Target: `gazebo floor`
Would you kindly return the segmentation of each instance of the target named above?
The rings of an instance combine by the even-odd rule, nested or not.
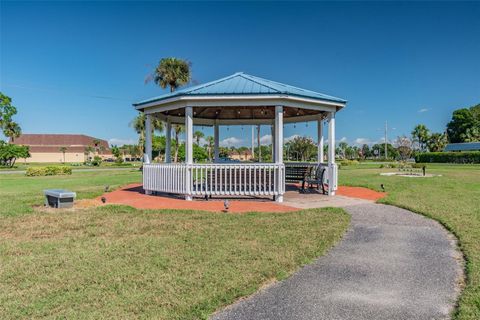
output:
[[[313,191],[305,193],[299,193],[299,188],[295,185],[289,185],[287,191],[284,195],[284,204],[275,203],[271,198],[229,198],[229,208],[228,212],[286,212],[299,210],[299,208],[324,207],[330,206],[335,207],[354,204],[361,199],[373,201],[385,196],[385,193],[381,193],[364,188],[352,187],[340,187],[335,197],[329,197]],[[131,206],[138,209],[170,209],[199,210],[217,212],[225,212],[224,203],[225,197],[216,197],[208,201],[201,198],[197,198],[193,201],[186,201],[181,197],[167,194],[151,195],[145,195],[141,184],[130,184],[118,190],[103,195],[97,198],[98,202],[103,196],[106,200],[106,204],[119,204]]]

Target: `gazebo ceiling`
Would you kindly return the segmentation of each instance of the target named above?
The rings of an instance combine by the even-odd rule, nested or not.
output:
[[[325,113],[338,111],[345,106],[346,100],[316,92],[256,77],[242,73],[237,73],[218,80],[184,89],[168,94],[150,99],[134,104],[135,108],[147,114],[153,114],[164,120],[168,119],[174,123],[184,123],[185,112],[184,108],[188,106],[193,107],[194,113],[193,117],[196,124],[210,125],[215,123],[228,124],[269,123],[275,118],[274,110],[276,106],[280,105],[284,107],[284,116],[285,122],[309,121],[324,117]]]
[[[195,119],[226,120],[273,120],[275,117],[275,106],[260,106],[258,107],[193,107]],[[325,112],[300,108],[286,107],[284,109],[284,119],[299,117],[323,115]],[[178,117],[183,118],[185,115],[185,108],[180,108],[178,109],[160,112],[163,116]]]

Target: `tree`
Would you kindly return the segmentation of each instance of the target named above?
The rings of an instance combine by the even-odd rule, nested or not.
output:
[[[17,122],[12,121],[5,123],[3,130],[4,135],[10,139],[10,142],[14,142],[15,138],[18,138],[21,134],[21,129]]]
[[[140,147],[140,151],[142,155],[144,153],[145,137],[145,124],[146,118],[144,113],[139,113],[130,123],[129,125],[134,129],[137,134],[139,134],[139,140],[138,144]],[[154,117],[152,120],[152,130],[155,131],[155,130],[161,132],[164,130],[163,122],[157,118]]]
[[[214,137],[208,135],[206,139],[207,143],[205,146],[206,147],[209,161],[212,161],[212,151],[214,147]]]
[[[172,125],[174,132],[174,139],[175,143],[174,148],[175,148],[174,157],[174,162],[178,162],[178,157],[180,145],[179,140],[179,135],[184,132],[184,126],[177,124]]]
[[[384,153],[385,148],[385,144],[383,143],[379,144],[374,144],[371,148],[372,153],[377,157],[378,157]],[[399,155],[397,150],[392,144],[388,143],[387,144],[387,159],[395,159]]]
[[[94,139],[93,142],[95,153],[96,154],[98,155],[99,151],[99,147],[101,142],[99,139]]]
[[[343,141],[338,144],[338,148],[340,149],[342,156],[343,159],[347,158],[346,157],[346,149],[348,148],[348,144],[345,142]]]
[[[444,133],[432,133],[429,138],[428,143],[428,148],[430,152],[439,152],[443,151],[448,142],[447,135]]]
[[[193,136],[196,141],[197,145],[200,145],[200,139],[204,137],[205,136],[203,132],[201,131],[195,131],[193,134]]]
[[[170,92],[174,92],[177,88],[181,86],[189,83],[191,79],[191,74],[190,69],[191,65],[188,61],[181,59],[173,57],[169,57],[167,58],[162,58],[154,72],[154,82],[158,85],[164,89],[169,85]]]
[[[122,150],[118,146],[114,145],[112,145],[111,149],[112,153],[115,158],[115,162],[118,163],[123,163]]]
[[[67,147],[63,146],[59,148],[59,151],[62,152],[63,156],[63,163],[65,163],[65,154],[67,150]]]
[[[480,113],[478,105],[471,108],[465,108],[459,109],[454,111],[452,115],[452,119],[447,125],[447,132],[448,138],[451,143],[456,143],[478,141],[480,140],[480,133],[479,135],[480,127]]]
[[[369,146],[367,144],[363,144],[361,150],[361,157],[365,159],[366,159],[366,158],[371,156],[371,152]]]
[[[17,113],[17,109],[13,106],[11,98],[7,96],[0,92],[0,128],[3,132],[5,136],[9,138],[13,142],[15,138],[19,137],[21,133],[21,129],[18,123],[14,122],[12,118]]]
[[[418,144],[418,148],[421,152],[426,150],[426,146],[429,138],[429,131],[428,129],[425,125],[421,124],[417,124],[419,125],[415,126],[411,133],[412,137],[412,142],[416,143]]]
[[[95,149],[91,146],[86,146],[84,150],[84,154],[86,157],[88,161],[92,152],[93,153]]]
[[[292,140],[288,142],[289,148],[289,154],[296,155],[296,159],[302,161],[309,161],[312,157],[312,156],[316,154],[316,146],[311,138],[307,137],[296,136]]]
[[[29,149],[28,146],[24,146],[12,144],[8,144],[3,141],[0,141],[0,165],[4,166],[13,167],[17,159],[22,158],[26,158],[30,157]]]
[[[397,145],[397,150],[401,160],[405,160],[409,159],[412,153],[412,142],[408,137],[404,136],[398,136],[395,142],[396,147]]]
[[[173,57],[166,58],[162,58],[154,72],[154,82],[162,88],[164,89],[168,86],[170,88],[170,92],[174,92],[177,88],[190,82],[191,78],[190,64],[188,61]],[[177,162],[178,158],[180,144],[179,141],[179,134],[183,132],[184,130],[182,126],[174,123],[173,127],[175,135],[175,150],[174,161]]]

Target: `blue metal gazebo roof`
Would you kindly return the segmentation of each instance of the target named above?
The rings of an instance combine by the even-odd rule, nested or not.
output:
[[[207,96],[230,95],[287,95],[331,102],[336,102],[344,105],[347,101],[343,99],[304,89],[265,79],[239,72],[221,79],[176,91],[172,93],[163,95],[139,102],[134,104],[136,107],[176,97],[185,96]]]

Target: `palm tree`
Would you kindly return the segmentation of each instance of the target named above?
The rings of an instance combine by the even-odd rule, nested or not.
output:
[[[214,147],[214,137],[208,135],[206,139],[207,143],[205,146],[206,147],[209,159],[209,161],[212,161],[212,151]]]
[[[130,123],[129,125],[139,134],[139,140],[138,144],[140,148],[142,154],[144,153],[145,133],[145,124],[146,118],[144,113],[139,113]],[[157,118],[154,117],[152,120],[152,127],[154,131],[156,130],[160,132],[164,131],[164,126],[162,121]]]
[[[443,151],[448,142],[447,135],[446,133],[432,133],[428,141],[428,147],[429,151],[434,152],[439,152]]]
[[[196,141],[197,145],[200,145],[200,139],[204,137],[204,133],[201,131],[195,131],[193,134],[193,136]]]
[[[67,150],[67,147],[63,146],[59,148],[59,151],[62,152],[63,156],[63,163],[65,163],[65,154]]]
[[[170,88],[170,92],[174,92],[177,88],[190,82],[191,76],[190,67],[191,65],[188,61],[172,57],[162,58],[154,72],[154,82],[162,88],[164,89],[168,86]],[[174,123],[173,127],[175,135],[175,149],[174,160],[176,163],[178,159],[179,143],[179,134],[183,132],[184,130],[183,126]]]
[[[17,122],[10,121],[10,122],[5,123],[3,129],[4,135],[9,138],[11,142],[14,142],[14,139],[19,137],[21,134],[21,129]]]
[[[174,162],[177,162],[178,160],[179,147],[180,147],[179,139],[179,135],[184,132],[184,126],[177,124],[173,124],[175,125],[172,125],[174,132],[175,147],[174,158]]]
[[[88,159],[90,156],[90,155],[94,150],[95,149],[91,146],[86,146],[88,147],[85,147],[84,153],[87,159],[88,161]]]
[[[342,151],[342,158],[345,159],[346,159],[346,155],[348,147],[349,147],[347,143],[343,141],[338,144],[338,148]]]
[[[424,125],[422,124],[418,124],[420,125],[415,126],[411,133],[413,142],[417,142],[420,150],[425,152],[425,148],[429,139],[429,132],[428,128]]]
[[[191,74],[190,69],[191,64],[185,60],[172,57],[167,58],[162,58],[159,63],[154,73],[154,82],[158,85],[164,89],[169,85],[170,92],[174,92],[177,88],[190,82],[191,78]]]

